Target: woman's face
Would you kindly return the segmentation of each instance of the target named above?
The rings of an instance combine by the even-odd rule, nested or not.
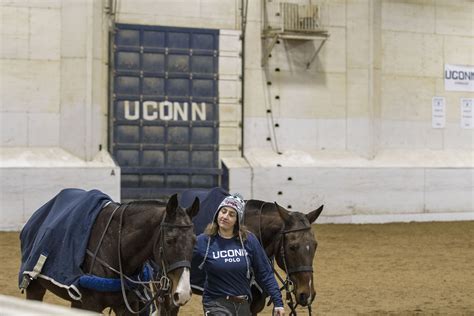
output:
[[[222,207],[219,212],[218,214],[217,221],[219,227],[225,230],[233,229],[235,224],[237,220],[237,213],[233,208],[229,207]]]

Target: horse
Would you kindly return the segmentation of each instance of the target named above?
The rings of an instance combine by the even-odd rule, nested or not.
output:
[[[257,236],[269,258],[274,258],[277,264],[286,274],[286,279],[282,278],[275,272],[283,284],[283,288],[286,292],[286,300],[291,310],[290,316],[296,314],[295,308],[298,304],[307,308],[311,315],[311,305],[316,297],[316,292],[314,286],[313,270],[312,266],[317,247],[317,241],[311,229],[311,224],[315,222],[323,210],[324,205],[306,214],[294,211],[289,211],[276,203],[272,203],[259,200],[247,200],[245,210],[244,225]],[[252,292],[251,313],[256,316],[265,306],[265,295],[253,285]]]
[[[317,296],[314,286],[313,270],[312,266],[317,246],[317,242],[311,228],[311,224],[315,222],[322,212],[324,204],[316,209],[305,214],[295,211],[291,212],[274,202],[274,203],[251,199],[246,201],[244,216],[244,226],[258,238],[269,258],[276,261],[277,265],[286,273],[286,278],[281,278],[275,270],[276,275],[283,284],[283,288],[286,292],[286,300],[291,310],[291,315],[296,315],[295,309],[298,304],[307,308],[311,314],[311,304]],[[200,213],[193,220],[196,235],[202,233],[206,225],[211,222],[218,205],[229,193],[221,188],[214,188],[210,190],[192,190],[184,191],[180,198],[180,203],[185,206],[190,204],[196,196],[201,200]],[[254,284],[252,290],[251,313],[256,316],[264,307],[266,295]],[[194,294],[202,295],[203,274],[193,264],[191,280],[193,282],[192,289]]]
[[[191,218],[195,216],[199,210],[199,202],[198,198],[187,210],[180,207],[175,193],[166,204],[158,201],[133,201],[125,204],[111,203],[104,207],[97,216],[92,226],[89,240],[87,244],[87,253],[82,264],[82,269],[91,275],[107,278],[120,278],[120,292],[104,292],[86,288],[79,288],[83,299],[79,300],[72,299],[68,291],[44,278],[30,279],[26,289],[26,299],[42,301],[47,289],[59,297],[71,301],[71,307],[93,311],[101,313],[106,307],[112,309],[116,315],[131,315],[145,311],[147,307],[157,301],[160,315],[167,315],[172,306],[181,306],[188,302],[191,296],[190,279],[190,262],[195,239]],[[154,296],[145,303],[139,300],[131,290],[125,288],[125,280],[140,271],[147,260],[160,270],[153,282],[155,294],[151,293],[148,297]]]

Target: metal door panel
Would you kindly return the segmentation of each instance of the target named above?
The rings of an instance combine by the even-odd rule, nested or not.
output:
[[[208,188],[219,185],[218,150],[218,54],[218,30],[161,27],[118,24],[114,39],[113,88],[111,107],[111,150],[122,171],[122,195],[123,199],[157,198],[189,188]]]
[[[143,71],[145,75],[158,74],[164,74],[165,68],[165,54],[163,53],[155,53],[149,52],[151,53],[143,53],[142,57],[143,67]]]

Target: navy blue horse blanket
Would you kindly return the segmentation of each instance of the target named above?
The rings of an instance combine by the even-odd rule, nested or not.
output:
[[[22,260],[19,276],[19,282],[20,288],[26,288],[29,279],[41,277],[67,289],[72,298],[79,299],[81,295],[78,289],[79,278],[84,274],[81,268],[84,258],[92,227],[98,214],[106,204],[112,200],[109,196],[97,190],[86,191],[79,189],[65,189],[35,212],[28,221],[20,233]]]
[[[192,219],[194,226],[194,231],[196,235],[203,233],[207,225],[212,221],[216,211],[221,202],[230,194],[220,187],[216,187],[211,189],[193,189],[187,190],[182,192],[179,198],[179,203],[181,207],[186,208],[190,207],[194,201],[196,197],[199,198],[200,206],[198,214]]]
[[[186,208],[191,206],[195,198],[198,197],[200,202],[200,206],[198,214],[192,219],[194,226],[194,231],[196,235],[203,233],[207,225],[211,223],[219,205],[230,193],[219,187],[211,189],[203,189],[187,190],[182,193],[179,200],[180,206]],[[205,283],[205,273],[197,267],[201,264],[195,260],[192,260],[191,265],[191,285],[195,290],[203,291],[204,281]]]

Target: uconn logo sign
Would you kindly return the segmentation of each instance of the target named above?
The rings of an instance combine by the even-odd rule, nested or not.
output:
[[[474,67],[472,66],[455,65],[445,64],[444,78],[446,91],[459,91],[474,92]]]
[[[196,121],[206,121],[206,103],[202,102],[201,103],[191,102],[192,103],[182,102],[184,103],[165,101],[161,102],[151,101],[146,101],[142,102],[138,101],[124,101],[124,119],[132,121],[140,119],[140,113],[142,113],[143,120],[150,121],[158,120],[167,121],[189,121],[187,120]]]

